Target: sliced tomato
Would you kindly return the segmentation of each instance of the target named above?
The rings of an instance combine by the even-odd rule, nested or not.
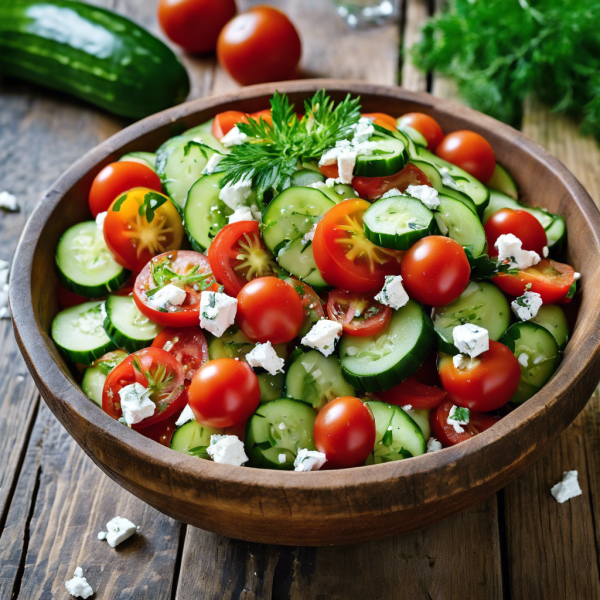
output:
[[[353,177],[352,186],[359,196],[364,199],[373,200],[380,199],[388,190],[397,189],[404,192],[409,185],[425,185],[433,187],[426,174],[410,162],[399,173],[384,177]],[[333,165],[337,169],[337,165]]]
[[[392,312],[391,308],[380,303],[374,299],[373,294],[358,293],[337,289],[330,292],[327,304],[327,312],[330,320],[336,321],[342,325],[344,333],[356,336],[369,336],[378,334],[386,328],[391,320]]]
[[[174,356],[179,362],[183,368],[186,380],[190,381],[195,373],[203,364],[209,360],[208,347],[207,339],[197,325],[184,328],[175,328],[169,327],[161,331],[152,343],[152,347],[161,348]]]
[[[107,377],[103,388],[102,407],[107,414],[115,419],[122,418],[121,400],[118,392],[126,386],[138,383],[151,390],[151,399],[156,405],[155,414],[134,425],[133,429],[143,429],[167,418],[184,408],[187,402],[187,395],[184,389],[184,376],[183,369],[175,357],[164,350],[157,348],[147,348],[136,352],[128,357],[111,371]]]
[[[396,119],[390,115],[383,113],[363,113],[362,117],[374,119],[374,124],[375,124],[392,131],[397,131]]]
[[[350,199],[341,202],[330,209],[317,226],[313,241],[313,251],[316,264],[326,282],[333,286],[349,291],[364,292],[380,290],[383,286],[386,275],[396,275],[400,273],[400,264],[404,252],[380,248],[366,238],[363,227],[363,215],[370,205],[367,201],[359,199]]]
[[[155,323],[169,327],[183,327],[195,325],[199,326],[200,297],[202,288],[213,290],[218,288],[212,276],[209,262],[207,257],[198,252],[180,250],[165,253],[154,258],[144,267],[136,279],[133,296],[135,302],[140,311]],[[166,309],[161,310],[151,303],[147,293],[158,286],[152,271],[159,272],[163,267],[175,273],[181,277],[195,275],[199,282],[182,285],[187,294],[184,302],[179,306],[170,306]],[[167,276],[164,283],[176,280]]]
[[[271,253],[265,248],[260,235],[259,226],[256,221],[239,221],[225,226],[216,236],[210,246],[208,256],[213,273],[219,283],[223,285],[227,294],[235,297],[248,282],[259,277],[268,276],[275,273],[276,263]]]
[[[542,259],[538,264],[518,273],[517,275],[501,274],[493,278],[494,283],[503,291],[508,294],[517,297],[523,295],[527,289],[540,294],[544,304],[555,303],[564,298],[575,280],[575,271],[571,266],[548,259]]]
[[[240,122],[244,121],[246,114],[239,111],[226,111],[215,115],[212,126],[212,134],[217,140],[221,140],[228,132]]]
[[[388,390],[376,394],[377,398],[387,403],[402,406],[410,405],[414,410],[431,410],[437,408],[445,399],[447,395],[446,392],[438,387],[426,385],[420,382],[412,375],[398,385]]]
[[[284,281],[293,287],[300,295],[304,312],[304,318],[301,330],[302,335],[306,334],[313,324],[325,317],[325,314],[321,300],[318,295],[312,287],[304,282],[294,278],[289,278]]]
[[[452,446],[465,441],[478,434],[486,430],[499,421],[499,417],[489,414],[470,411],[469,416],[469,423],[461,426],[465,432],[456,432],[452,424],[448,424],[448,417],[453,406],[452,401],[448,400],[441,404],[438,408],[430,413],[430,424],[432,432],[432,436],[439,440],[446,447]]]
[[[174,433],[177,428],[176,423],[177,420],[181,411],[178,412],[167,418],[153,425],[139,429],[139,432],[146,437],[153,440],[166,447],[170,447],[171,440]],[[184,391],[185,396],[187,396]]]

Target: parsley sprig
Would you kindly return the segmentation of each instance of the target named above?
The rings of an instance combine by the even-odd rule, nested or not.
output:
[[[200,272],[198,264],[196,265],[185,275],[180,275],[173,270],[172,261],[166,256],[158,260],[153,259],[151,262],[151,273],[156,287],[146,291],[146,296],[150,298],[167,285],[171,284],[181,288],[188,286],[198,286],[199,290],[203,291],[212,285],[212,273]]]
[[[470,248],[465,246],[465,252],[471,268],[471,279],[476,280],[483,280],[490,279],[499,274],[503,273],[511,275],[518,275],[519,269],[511,268],[509,264],[502,263],[494,258],[490,258],[487,254],[483,254],[477,257],[474,257]]]

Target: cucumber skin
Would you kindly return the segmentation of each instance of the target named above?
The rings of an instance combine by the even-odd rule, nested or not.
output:
[[[189,76],[182,64],[170,48],[143,28],[126,18],[108,10],[73,0],[0,0],[0,73],[22,79],[81,98],[119,116],[139,119],[184,101],[190,90]],[[83,48],[82,37],[87,42]]]
[[[57,263],[56,268],[57,275],[60,281],[68,290],[76,294],[92,299],[101,298],[111,292],[116,292],[124,285],[131,275],[130,271],[123,269],[120,274],[103,285],[93,286],[84,286],[73,281],[65,275]]]
[[[134,340],[124,335],[113,325],[108,316],[107,316],[103,323],[104,330],[109,338],[117,348],[123,348],[130,354],[142,349],[148,347],[152,344],[152,340],[148,341],[138,340]]]

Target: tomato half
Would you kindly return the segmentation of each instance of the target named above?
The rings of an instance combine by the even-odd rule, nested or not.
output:
[[[178,411],[177,413],[151,426],[140,429],[139,432],[146,437],[153,440],[166,447],[170,447],[171,440],[174,433],[177,428],[176,423],[177,420],[181,411]],[[187,398],[187,395],[184,391],[183,395]]]
[[[150,398],[156,405],[155,414],[134,425],[133,429],[140,429],[148,427],[165,419],[184,408],[187,401],[187,396],[184,391],[184,375],[182,366],[170,353],[158,348],[147,348],[136,352],[125,359],[110,372],[105,381],[102,398],[102,408],[107,414],[115,419],[122,418],[119,391],[123,388],[134,383],[138,383],[152,391]]]
[[[217,287],[212,276],[209,262],[206,256],[197,252],[180,250],[165,253],[156,257],[145,266],[136,279],[133,296],[135,302],[140,311],[155,323],[169,327],[175,327],[198,326],[200,319],[200,297],[202,288],[213,290]],[[158,276],[161,266],[181,276],[190,278],[190,274],[195,275],[196,283],[187,283],[182,286],[186,293],[186,298],[180,306],[171,306],[162,310],[153,305],[147,295],[148,291],[157,288],[157,283],[152,271]],[[175,280],[167,276],[163,283],[168,283]]]
[[[523,295],[527,289],[540,294],[544,304],[556,303],[564,298],[575,280],[575,271],[571,266],[548,259],[542,259],[538,264],[518,273],[517,275],[501,274],[493,278],[494,283],[503,291],[508,294],[517,297]],[[527,288],[528,284],[532,287]]]
[[[496,164],[494,151],[488,141],[476,132],[466,130],[451,133],[445,136],[436,149],[436,154],[441,158],[461,168],[485,184],[490,180],[494,172]]]
[[[427,141],[427,149],[433,153],[444,137],[442,129],[437,121],[432,117],[423,113],[417,112],[403,114],[399,121],[399,125],[408,126],[418,131]]]
[[[336,321],[342,325],[344,333],[356,336],[369,336],[378,334],[386,328],[391,320],[392,312],[391,308],[380,303],[374,299],[372,294],[364,294],[337,289],[330,292],[327,304],[327,312],[330,320]]]
[[[432,432],[432,436],[439,440],[443,446],[448,447],[466,441],[472,437],[486,430],[499,421],[498,417],[488,414],[470,411],[469,418],[469,423],[461,426],[464,430],[462,433],[456,432],[453,426],[447,422],[451,410],[454,405],[449,399],[441,404],[438,408],[430,413],[430,424]]]
[[[489,256],[498,256],[498,250],[495,246],[495,242],[501,235],[512,234],[521,240],[523,250],[536,251],[541,258],[543,255],[543,250],[547,245],[547,238],[545,230],[539,221],[531,214],[522,210],[514,210],[506,208],[500,210],[493,214],[484,226],[488,248],[488,252]]]
[[[397,131],[396,123],[396,119],[390,115],[383,113],[363,113],[362,117],[374,119],[374,124],[375,124],[392,131]]]
[[[248,123],[248,117],[252,117],[255,121],[260,121],[261,117],[266,122],[270,124],[272,123],[271,109],[264,109],[266,110],[256,112],[249,115],[239,111],[226,111],[215,116],[212,126],[212,133],[219,141],[234,127],[240,123]]]
[[[425,174],[413,164],[409,163],[399,172],[393,175],[382,177],[354,177],[352,183],[353,188],[360,197],[369,200],[375,200],[381,198],[388,190],[397,189],[404,192],[409,185],[425,185],[432,187],[431,183]],[[336,173],[335,177],[337,177],[337,165],[333,165],[336,169]],[[322,173],[324,167],[320,167]]]
[[[518,388],[521,372],[519,362],[511,350],[501,343],[489,340],[489,350],[471,360],[469,366],[463,369],[459,369],[455,366],[451,356],[444,354],[439,355],[438,368],[442,386],[454,404],[480,412],[489,412],[504,406],[511,398]]]
[[[273,256],[264,246],[260,233],[258,223],[254,221],[240,221],[225,226],[217,235],[209,247],[208,256],[213,273],[218,282],[223,285],[227,294],[234,297],[238,295],[242,288],[251,280],[273,274],[277,265]]]
[[[326,282],[333,286],[349,291],[364,292],[380,290],[383,286],[386,275],[396,275],[400,273],[400,265],[404,252],[391,250],[377,246],[366,238],[363,227],[363,215],[371,203],[360,199],[350,199],[341,202],[330,209],[317,225],[313,241],[313,251],[316,264]]]
[[[411,376],[398,385],[386,391],[378,392],[375,396],[379,399],[390,404],[401,406],[409,405],[416,410],[431,410],[436,408],[443,402],[447,395],[445,391],[437,387],[424,384],[418,381],[415,377]]]
[[[152,343],[152,347],[161,348],[174,356],[182,366],[186,380],[191,381],[195,372],[209,359],[207,339],[197,325],[185,328],[167,328],[161,331]]]

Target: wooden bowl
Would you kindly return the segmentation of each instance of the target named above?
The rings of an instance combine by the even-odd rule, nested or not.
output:
[[[312,80],[258,86],[181,105],[130,126],[92,150],[61,177],[34,211],[25,229],[15,257],[10,286],[10,302],[17,341],[38,388],[53,413],[98,466],[124,488],[171,517],[219,534],[256,542],[299,545],[329,545],[363,541],[421,528],[476,504],[506,485],[542,454],[584,406],[597,384],[600,355],[600,294],[593,291],[600,264],[600,215],[590,197],[564,165],[518,131],[465,107],[421,93],[414,93],[398,88],[332,80]],[[87,197],[91,181],[101,168],[127,152],[137,150],[153,151],[169,137],[207,120],[223,110],[257,111],[266,107],[274,90],[288,93],[297,104],[324,86],[337,101],[349,93],[361,95],[365,112],[383,112],[396,115],[415,110],[433,115],[445,131],[472,129],[489,139],[499,160],[513,174],[525,199],[564,216],[572,235],[566,258],[582,274],[583,290],[575,328],[558,371],[542,391],[489,430],[457,446],[408,460],[346,470],[303,473],[262,470],[217,464],[171,451],[114,421],[83,394],[49,336],[51,321],[57,311],[54,254],[58,238],[67,228],[89,217]]]

